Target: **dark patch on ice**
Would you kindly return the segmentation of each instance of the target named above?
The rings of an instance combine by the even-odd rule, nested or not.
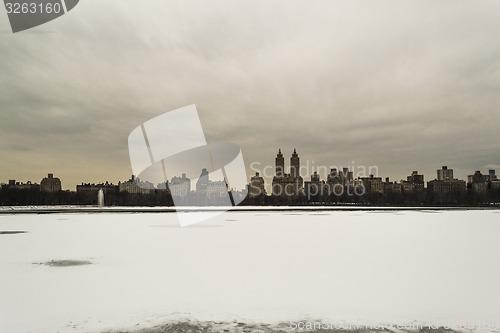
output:
[[[27,231],[0,231],[0,235],[18,234],[27,233]]]
[[[51,266],[52,267],[64,267],[79,266],[92,264],[92,262],[87,260],[51,260],[51,261],[40,263],[35,263],[35,264]]]
[[[235,221],[239,221],[235,219],[227,219],[224,221],[231,221],[229,222]]]
[[[150,328],[128,331],[120,330],[119,333],[210,333],[287,333],[296,332],[319,333],[373,333],[390,332],[427,333],[443,333],[460,332],[442,327],[434,329],[425,327],[418,329],[410,329],[406,330],[393,328],[377,329],[367,327],[351,329],[320,328],[310,329],[293,329],[289,323],[272,324],[258,323],[230,322],[215,322],[211,321],[207,322],[185,321],[187,322],[177,322],[160,325]],[[301,322],[313,322],[315,321],[305,320]],[[109,333],[117,331],[104,331]],[[294,321],[295,324],[302,321]]]

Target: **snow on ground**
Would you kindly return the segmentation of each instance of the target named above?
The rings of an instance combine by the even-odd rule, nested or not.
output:
[[[175,213],[30,214],[0,215],[0,332],[99,332],[112,329],[136,329],[184,318],[200,320],[247,321],[271,323],[303,320],[308,318],[328,321],[425,322],[467,321],[500,323],[500,210],[447,211],[385,211],[227,212],[205,222],[180,229]],[[5,231],[27,231],[15,233]]]

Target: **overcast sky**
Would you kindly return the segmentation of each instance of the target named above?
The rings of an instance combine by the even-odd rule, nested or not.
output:
[[[24,32],[12,34],[4,8],[0,12],[0,183],[11,179],[39,181],[49,172],[62,179],[63,188],[74,189],[77,183],[127,180],[131,173],[127,142],[129,133],[141,123],[165,112],[196,103],[208,141],[229,141],[240,145],[247,165],[254,161],[273,166],[278,147],[284,151],[287,166],[292,150],[296,147],[302,161],[329,166],[377,165],[381,176],[399,180],[417,169],[430,181],[442,165],[455,169],[455,176],[463,179],[474,171],[500,167],[500,1],[269,1],[238,1],[82,0],[71,12],[49,23]]]

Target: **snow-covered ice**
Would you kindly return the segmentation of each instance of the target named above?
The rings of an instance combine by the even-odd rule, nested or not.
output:
[[[309,318],[328,321],[421,322],[441,322],[456,320],[500,322],[500,211],[494,210],[424,211],[383,211],[227,212],[205,222],[181,229],[174,213],[129,213],[0,215],[0,231],[27,231],[0,234],[0,332],[98,332],[115,328],[132,330],[182,318],[205,320],[240,320],[272,323]],[[71,260],[91,263],[74,266],[42,264],[55,260]]]

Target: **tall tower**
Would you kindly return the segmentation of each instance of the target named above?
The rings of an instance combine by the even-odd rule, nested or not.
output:
[[[294,151],[290,160],[291,172],[290,170],[291,176],[292,178],[296,178],[299,176],[300,166],[299,156],[298,155],[295,148],[294,147]]]
[[[441,170],[437,170],[437,174],[438,180],[452,180],[454,179],[453,174],[453,169],[448,169],[448,167],[447,166],[443,166]]]
[[[280,149],[275,160],[276,172],[276,176],[279,177],[284,177],[284,158],[282,153]]]

